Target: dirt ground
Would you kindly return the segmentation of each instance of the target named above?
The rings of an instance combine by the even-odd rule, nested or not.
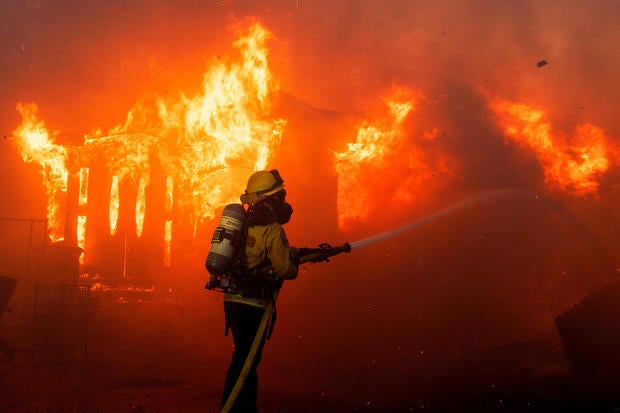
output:
[[[223,375],[222,365],[203,361],[179,360],[104,361],[100,360],[76,361],[35,361],[20,359],[0,365],[1,383],[0,412],[217,412]],[[305,392],[303,374],[284,378],[291,381],[288,387],[270,371],[268,359],[262,368],[264,373],[258,402],[263,412],[436,412],[485,411],[532,412],[577,411],[582,412],[619,411],[618,393],[614,389],[581,382],[572,377],[565,371],[554,371],[537,377],[512,375],[503,377],[492,377],[472,374],[423,380],[408,383],[409,393],[395,386],[378,389],[375,394],[366,394],[364,390],[346,389],[339,393],[313,392],[314,384],[309,382]]]
[[[553,412],[557,411],[620,412],[620,386],[615,378],[586,378],[573,375],[557,336],[541,337],[535,341],[511,343],[503,346],[471,348],[454,356],[447,356],[437,347],[416,354],[403,343],[400,349],[393,346],[389,334],[369,335],[362,341],[355,337],[342,341],[338,335],[347,335],[346,326],[325,325],[321,330],[306,330],[313,334],[307,337],[289,314],[279,319],[274,335],[265,348],[260,369],[259,407],[262,412],[285,413],[387,412]],[[14,344],[17,351],[14,361],[3,359],[0,363],[0,412],[72,412],[217,412],[225,374],[232,348],[232,338],[223,336],[223,321],[219,304],[211,307],[160,303],[123,304],[99,302],[97,310],[81,331],[53,328],[39,328],[40,340],[3,329],[1,337]],[[331,336],[330,329],[339,333]]]

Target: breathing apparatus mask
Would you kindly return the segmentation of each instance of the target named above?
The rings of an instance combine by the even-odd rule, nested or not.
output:
[[[293,208],[289,203],[285,201],[286,192],[284,189],[267,198],[264,202],[269,204],[272,209],[279,224],[283,225],[290,221],[293,212]]]

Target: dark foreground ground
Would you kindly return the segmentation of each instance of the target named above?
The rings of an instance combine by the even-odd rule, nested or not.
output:
[[[207,370],[209,366],[197,364],[173,365],[165,362],[142,364],[133,363],[115,364],[96,362],[34,363],[18,362],[2,366],[0,411],[5,412],[216,412],[220,393],[220,378],[198,373]],[[579,384],[565,375],[559,374],[524,383],[514,376],[512,382],[486,386],[476,382],[476,377],[462,377],[440,389],[420,388],[412,389],[410,400],[390,400],[390,390],[386,389],[384,399],[366,401],[363,394],[323,397],[319,395],[293,392],[289,389],[277,389],[272,386],[262,386],[260,397],[260,407],[263,412],[455,412],[465,411],[492,412],[547,412],[564,411],[587,412],[619,411],[618,393],[589,388],[587,384]],[[188,375],[188,370],[196,373]]]
[[[431,345],[423,354],[392,346],[389,334],[368,337],[365,341],[338,343],[339,335],[327,337],[306,337],[298,333],[291,317],[285,317],[279,322],[274,336],[265,349],[260,370],[259,411],[276,413],[399,412],[620,412],[620,388],[618,377],[582,377],[572,374],[557,336],[542,337],[538,340],[469,350],[449,358],[433,355]],[[222,336],[223,328],[219,305],[205,312],[181,310],[178,306],[105,306],[101,304],[93,319],[89,320],[87,339],[75,334],[57,335],[54,329],[39,328],[40,341],[33,341],[31,336],[4,330],[2,336],[13,342],[18,351],[13,361],[0,360],[0,412],[189,412],[217,412],[224,376],[231,350],[231,339]],[[57,338],[62,338],[61,353],[52,345]]]
[[[572,376],[568,370],[561,368],[546,372],[484,371],[475,369],[446,377],[429,377],[398,384],[386,383],[386,387],[368,391],[367,387],[359,389],[335,386],[323,393],[300,371],[278,377],[267,357],[262,367],[260,405],[262,412],[451,412],[620,412],[620,393],[617,386],[611,386],[612,379],[585,380]],[[146,357],[141,360],[78,360],[58,361],[32,360],[28,357],[18,357],[14,362],[0,364],[0,412],[217,412],[225,363],[190,360],[179,356],[176,360],[150,359]]]

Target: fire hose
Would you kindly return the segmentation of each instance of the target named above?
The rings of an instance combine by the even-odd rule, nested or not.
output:
[[[363,247],[420,227],[445,216],[466,208],[473,206],[486,200],[492,200],[524,192],[518,190],[507,189],[501,190],[487,191],[445,208],[395,229],[375,235],[350,243],[346,243],[341,246],[333,247],[328,244],[320,244],[318,248],[302,248],[304,254],[299,257],[299,263],[329,261],[329,257]],[[279,291],[276,291],[272,300],[268,303],[245,362],[236,382],[220,413],[228,413],[235,402],[251,368],[265,333],[271,313]]]

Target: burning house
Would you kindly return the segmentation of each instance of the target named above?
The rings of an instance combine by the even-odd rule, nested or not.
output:
[[[237,43],[239,60],[214,65],[205,75],[202,93],[191,99],[183,98],[178,102],[166,102],[161,99],[138,103],[131,111],[125,123],[105,134],[98,132],[85,136],[80,144],[62,145],[38,117],[36,104],[19,104],[18,109],[24,120],[16,132],[16,142],[25,161],[40,165],[48,199],[47,214],[49,238],[52,243],[61,242],[84,250],[79,260],[82,268],[116,281],[129,278],[145,283],[167,281],[154,275],[174,267],[175,260],[184,261],[183,255],[200,243],[207,246],[211,220],[225,203],[238,202],[238,193],[248,172],[266,167],[274,150],[280,143],[285,120],[272,117],[270,108],[276,87],[267,68],[265,39],[269,33],[261,25],[253,25]]]
[[[203,326],[220,328],[220,298],[202,289],[208,277],[204,265],[217,219],[226,205],[237,202],[252,171],[275,168],[281,172],[295,214],[286,229],[292,245],[312,247],[324,242],[349,242],[359,249],[327,265],[307,265],[278,301],[296,316],[278,319],[278,340],[270,345],[278,355],[267,383],[300,392],[288,378],[303,376],[305,394],[320,395],[322,406],[335,406],[343,400],[380,399],[388,387],[404,407],[412,398],[442,398],[454,371],[474,371],[486,387],[513,374],[554,374],[572,364],[589,365],[579,351],[592,343],[586,338],[571,347],[571,363],[562,355],[563,341],[589,321],[559,316],[604,285],[605,308],[612,305],[618,269],[618,210],[619,178],[618,125],[603,98],[586,90],[577,99],[569,86],[575,74],[565,67],[584,68],[555,48],[531,50],[511,37],[533,41],[532,33],[517,24],[513,32],[487,32],[488,22],[461,6],[381,6],[363,3],[355,14],[345,5],[330,4],[331,14],[298,0],[293,6],[254,11],[262,18],[237,19],[225,36],[206,35],[188,45],[177,39],[203,29],[188,12],[155,5],[152,19],[162,24],[165,16],[188,23],[180,35],[168,27],[171,41],[160,47],[179,60],[139,56],[141,75],[120,83],[132,89],[121,105],[97,102],[107,126],[79,118],[80,134],[61,125],[58,104],[19,95],[11,104],[18,119],[11,126],[4,143],[30,187],[40,188],[39,215],[24,207],[26,218],[7,205],[0,244],[13,259],[4,271],[17,276],[18,316],[28,319],[34,283],[78,285],[93,297],[113,299],[98,301],[92,353],[105,359],[116,352],[142,358],[146,342],[153,354],[181,354],[214,362],[228,354]],[[500,23],[535,11],[520,6],[485,6]],[[11,203],[34,194],[11,181]],[[540,28],[550,45],[557,41],[568,48],[572,43]],[[432,11],[445,17],[440,31],[430,24]],[[236,2],[223,2],[222,9],[244,8]],[[590,104],[587,108],[568,107],[579,99]],[[384,32],[359,30],[378,24]],[[465,28],[459,15],[477,23]],[[204,59],[208,55],[206,69],[195,63]],[[498,50],[507,61],[495,62]],[[137,21],[140,13],[124,10]],[[321,24],[310,25],[298,15]],[[173,79],[157,80],[163,72]],[[189,57],[179,57],[184,46]],[[125,35],[116,33],[121,46]]]

